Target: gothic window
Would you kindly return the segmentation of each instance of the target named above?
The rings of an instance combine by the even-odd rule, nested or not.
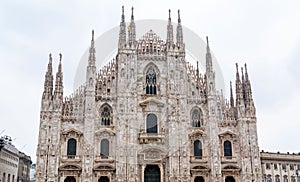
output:
[[[194,142],[194,156],[197,157],[202,157],[202,145],[201,141],[197,140],[195,141]]]
[[[230,141],[225,141],[224,144],[224,156],[232,156],[232,146]]]
[[[300,170],[300,164],[297,164],[297,169]]]
[[[157,130],[157,116],[153,114],[148,114],[147,116],[146,127],[147,125],[146,131],[147,129],[147,133],[155,133],[159,132]]]
[[[146,94],[149,94],[156,95],[157,92],[156,91],[157,87],[156,89],[156,73],[153,67],[151,67],[147,70],[146,75]]]
[[[67,145],[67,155],[70,156],[75,156],[76,154],[76,147],[77,143],[75,139],[73,138],[72,138],[68,140]]]
[[[106,139],[102,139],[101,142],[101,149],[100,156],[104,157],[108,157],[109,155],[109,141]]]
[[[288,182],[288,179],[286,175],[285,175],[283,179],[283,182]]]
[[[200,127],[201,125],[200,110],[198,108],[194,108],[196,109],[193,109],[191,119],[192,117],[192,127]]]
[[[280,182],[280,179],[278,175],[275,177],[275,182]]]
[[[103,107],[102,105],[101,112],[101,125],[104,126],[108,126],[112,124],[112,113],[111,109],[108,105],[104,105]]]

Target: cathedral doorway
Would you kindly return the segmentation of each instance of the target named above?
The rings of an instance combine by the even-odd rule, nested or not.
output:
[[[194,180],[194,182],[205,182],[204,178],[201,176],[197,176]]]
[[[99,182],[109,182],[109,178],[106,176],[101,176],[98,181]]]
[[[160,182],[160,168],[156,165],[147,165],[144,172],[144,182]]]
[[[76,179],[72,176],[67,176],[65,180],[63,181],[66,182],[76,182]]]
[[[235,182],[235,180],[233,176],[228,176],[225,178],[225,182]]]

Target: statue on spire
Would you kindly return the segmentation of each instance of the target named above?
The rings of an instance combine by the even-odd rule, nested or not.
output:
[[[177,42],[177,46],[182,49],[184,49],[183,44],[183,34],[180,15],[180,11],[178,8],[178,17],[177,32],[177,36],[176,34]]]
[[[168,48],[172,47],[174,43],[173,40],[173,26],[171,20],[171,11],[169,8],[169,16],[167,28],[167,44]]]

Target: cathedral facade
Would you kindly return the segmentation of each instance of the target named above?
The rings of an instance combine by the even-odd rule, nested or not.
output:
[[[63,79],[61,54],[55,81],[53,77],[52,56],[50,55],[46,73],[41,104],[39,137],[37,151],[36,181],[75,182],[104,182],[113,181],[148,182],[172,182],[176,181],[191,182],[262,182],[261,163],[257,134],[256,113],[246,64],[241,70],[236,64],[235,93],[230,82],[230,95],[228,100],[224,97],[222,92],[216,89],[215,74],[208,39],[207,42],[205,74],[200,74],[199,68],[191,65],[185,57],[186,53],[180,15],[178,10],[178,24],[174,32],[170,16],[166,26],[167,40],[162,40],[154,31],[150,30],[140,39],[136,39],[136,29],[132,10],[131,20],[127,29],[123,10],[121,18],[117,56],[103,68],[96,68],[96,63],[94,36],[93,31],[86,71],[86,82],[69,96],[63,97]]]

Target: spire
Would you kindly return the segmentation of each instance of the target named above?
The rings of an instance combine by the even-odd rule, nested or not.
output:
[[[247,65],[246,64],[244,65],[245,71],[245,85],[244,83],[245,87],[244,85],[245,89],[245,95],[247,102],[248,105],[252,100],[252,96],[251,85],[249,78],[247,69]]]
[[[198,79],[199,77],[199,65],[197,60],[197,68],[196,70],[197,74]]]
[[[238,112],[239,115],[244,115],[245,109],[245,103],[244,86],[244,78],[243,69],[241,69],[242,73],[242,81],[240,80],[240,76],[238,70],[238,65],[236,62],[236,105]]]
[[[168,47],[174,46],[173,45],[173,26],[171,20],[171,11],[169,8],[169,16],[167,28],[167,43]]]
[[[49,57],[49,61],[47,69],[45,76],[44,86],[44,90],[42,98],[45,99],[50,99],[52,98],[53,86],[53,82],[52,65],[52,56],[50,52]]]
[[[182,48],[183,42],[183,35],[181,21],[180,14],[180,10],[178,10],[178,17],[177,32],[177,37],[176,35],[177,41],[177,45],[181,48]]]
[[[56,74],[55,89],[54,94],[54,98],[57,99],[62,100],[63,98],[63,80],[62,65],[62,54],[60,53],[59,55],[60,59],[59,61],[58,70]]]
[[[251,89],[251,85],[248,74],[246,62],[244,66],[245,68],[245,81],[247,85],[248,89],[251,95],[252,92]]]
[[[211,74],[213,72],[212,63],[212,58],[210,50],[208,36],[206,36],[207,47],[206,58],[206,74]]]
[[[230,80],[230,105],[233,109],[234,105],[234,101],[232,87],[232,83]]]
[[[124,8],[124,6],[122,6],[122,11],[121,22],[124,23],[125,21]]]
[[[92,30],[92,34],[91,45],[89,51],[89,52],[88,66],[95,66],[96,59],[95,55],[96,51],[95,50],[94,35],[94,30]]]
[[[132,7],[131,21],[129,26],[128,28],[129,44],[130,46],[134,46],[135,45],[136,37],[136,28],[134,20],[134,13],[133,15],[134,8]]]
[[[207,44],[206,61],[206,72],[208,87],[208,93],[209,95],[213,95],[215,91],[215,74],[213,70],[212,59],[212,57],[210,51],[209,45],[208,36],[206,38]]]
[[[95,55],[96,53],[94,39],[94,30],[92,30],[92,34],[91,45],[89,50],[89,54],[88,63],[86,70],[86,81],[87,85],[86,89],[87,93],[88,91],[90,92],[94,91],[95,88],[94,87],[96,75],[96,57]]]
[[[125,19],[124,10],[124,6],[122,6],[122,12],[120,25],[119,38],[119,49],[125,48],[126,40],[126,28]]]
[[[236,101],[237,101],[236,105],[237,107],[242,99],[243,101],[242,88],[242,84],[240,80],[240,77],[238,69],[238,63],[236,63]]]
[[[133,5],[131,11],[132,9],[131,20],[132,21],[134,21],[134,12],[133,14],[134,10],[134,8]]]

